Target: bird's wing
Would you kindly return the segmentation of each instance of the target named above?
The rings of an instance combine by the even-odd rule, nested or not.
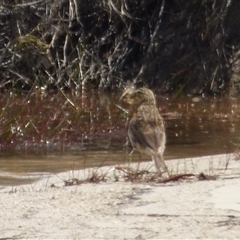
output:
[[[128,133],[130,141],[135,148],[145,150],[143,149],[149,148],[156,152],[159,147],[163,145],[165,145],[165,132],[164,128],[163,121],[158,112],[157,109],[154,109],[155,105],[151,108],[147,108],[139,109],[138,113],[130,120]]]

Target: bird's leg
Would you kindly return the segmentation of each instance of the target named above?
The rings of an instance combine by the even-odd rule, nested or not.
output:
[[[170,175],[168,169],[166,165],[162,154],[160,153],[158,153],[154,156],[152,156],[152,160],[154,161],[156,169],[157,169],[158,173],[162,175],[164,177],[169,177]]]
[[[169,174],[167,175],[170,176],[168,169],[164,160],[163,156],[161,157],[160,166],[163,170],[162,174],[163,173]]]
[[[170,177],[170,174],[167,167],[166,166],[163,170],[162,175],[164,177]]]
[[[132,157],[132,155],[135,150],[136,149],[133,149],[128,156],[128,165],[132,164],[131,163]]]
[[[140,152],[138,152],[139,158],[138,165],[137,169],[139,170],[140,164],[142,161],[142,156]]]
[[[168,168],[160,168],[162,169],[157,169],[157,174],[162,177],[165,178],[169,178],[170,176],[170,172],[169,174]]]
[[[160,163],[162,171],[160,171],[160,170],[159,168],[159,173],[161,173],[161,175],[165,178],[166,177],[170,177],[170,174],[166,165],[164,161],[162,163],[161,161],[161,165]]]

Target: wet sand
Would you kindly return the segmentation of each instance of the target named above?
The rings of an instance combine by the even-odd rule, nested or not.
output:
[[[164,183],[137,183],[125,182],[120,178],[116,183],[114,175],[119,173],[112,167],[103,167],[97,171],[107,174],[107,181],[96,184],[88,183],[71,186],[64,186],[64,181],[70,179],[83,179],[92,174],[92,169],[77,171],[72,171],[51,175],[43,175],[38,181],[23,185],[6,187],[0,187],[1,207],[0,230],[0,239],[134,239],[138,240],[144,239],[240,239],[240,160],[235,160],[235,154],[219,155],[197,158],[182,159],[167,161],[168,168],[172,174],[191,173],[198,174],[203,173],[207,175],[216,177],[216,180],[200,180],[196,177],[175,182]],[[140,167],[144,169],[151,163],[142,163]]]

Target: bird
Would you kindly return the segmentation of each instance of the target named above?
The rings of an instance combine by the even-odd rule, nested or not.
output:
[[[156,104],[156,99],[154,94],[149,88],[145,87],[136,88],[130,85],[123,93],[120,98],[120,102],[128,105],[129,122],[128,123],[128,137],[133,149],[151,156],[154,163],[157,171],[162,174],[166,172],[169,176],[168,170],[163,157],[164,149],[165,151],[166,137],[165,128],[163,119],[158,110]]]

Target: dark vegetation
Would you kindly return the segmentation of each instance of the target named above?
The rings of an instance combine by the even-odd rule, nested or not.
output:
[[[128,80],[137,82],[141,81],[163,92],[180,93],[185,92],[197,94],[206,93],[238,93],[239,81],[238,71],[240,30],[239,20],[240,4],[239,0],[194,0],[190,1],[178,0],[96,0],[89,1],[72,0],[2,0],[0,4],[0,85],[1,89],[30,90],[37,86],[53,91],[63,88],[67,89],[80,88],[87,85],[99,89],[107,89],[122,88]]]

